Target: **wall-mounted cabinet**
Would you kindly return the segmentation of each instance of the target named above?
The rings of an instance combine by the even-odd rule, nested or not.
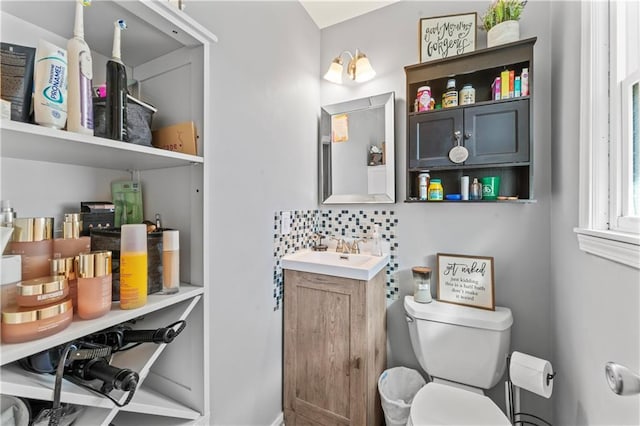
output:
[[[116,301],[107,315],[93,320],[74,319],[70,326],[57,334],[30,342],[0,345],[0,384],[3,394],[46,401],[53,400],[54,376],[26,372],[16,363],[20,359],[135,319],[134,329],[156,329],[184,319],[187,323],[185,330],[170,344],[157,345],[148,343],[114,356],[111,365],[136,371],[141,378],[132,401],[123,407],[65,380],[60,401],[84,407],[77,424],[109,425],[206,423],[209,416],[209,301],[211,286],[208,266],[210,229],[204,218],[209,217],[210,167],[207,157],[213,146],[205,117],[209,117],[210,51],[216,37],[167,1],[94,1],[85,11],[85,39],[92,50],[95,86],[104,81],[106,60],[110,57],[114,19],[125,19],[129,28],[122,34],[122,59],[127,65],[128,77],[138,82],[140,98],[158,107],[152,129],[189,120],[194,121],[198,129],[198,155],[190,155],[7,120],[0,122],[2,199],[10,199],[19,217],[45,216],[54,218],[59,229],[63,213],[79,210],[81,201],[111,199],[110,182],[139,176],[142,185],[145,219],[161,213],[163,225],[180,231],[180,291],[173,295],[152,294],[144,308],[122,311]],[[75,2],[25,1],[3,1],[0,5],[2,42],[35,47],[40,37],[62,47],[72,35]],[[114,390],[116,399],[124,400]]]
[[[464,175],[474,177],[501,176],[501,195],[526,200],[533,199],[533,168],[532,103],[534,90],[533,81],[533,47],[537,38],[532,38],[517,42],[443,59],[405,67],[408,111],[407,116],[407,201],[417,201],[419,192],[418,175],[428,169],[432,178],[441,178],[446,195],[460,192],[460,178]],[[446,90],[447,80],[455,78],[460,89],[463,84],[471,84],[475,90],[475,103],[416,112],[412,106],[420,87],[428,85],[437,104]],[[524,68],[528,69],[528,80],[529,94],[494,101],[492,82],[506,70],[514,70],[514,75],[519,75]],[[449,156],[450,150],[459,145],[468,149],[468,157],[462,163],[454,163]]]

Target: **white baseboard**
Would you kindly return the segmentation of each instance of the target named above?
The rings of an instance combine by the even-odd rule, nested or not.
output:
[[[284,424],[284,417],[282,411],[272,423],[271,426],[283,426]]]

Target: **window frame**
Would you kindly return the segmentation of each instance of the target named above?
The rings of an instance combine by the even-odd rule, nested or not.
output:
[[[620,195],[622,191],[621,143],[620,126],[613,125],[614,131],[610,132],[608,120],[617,120],[620,115],[621,101],[616,86],[601,83],[613,81],[609,68],[610,60],[609,54],[611,49],[615,59],[617,43],[609,43],[615,39],[617,25],[611,25],[611,20],[615,24],[616,14],[621,12],[614,6],[610,12],[609,6],[616,2],[582,2],[581,7],[581,77],[580,147],[579,198],[579,224],[575,229],[580,249],[584,251],[610,260],[640,269],[640,235],[636,232],[628,232],[634,227],[628,228],[623,219],[621,228],[617,218],[623,211]],[[609,98],[609,102],[601,101]]]

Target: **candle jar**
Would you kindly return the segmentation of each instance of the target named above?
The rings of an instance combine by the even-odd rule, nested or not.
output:
[[[414,283],[414,301],[421,303],[429,303],[432,301],[431,290],[431,268],[427,267],[418,266],[412,268],[413,279]]]

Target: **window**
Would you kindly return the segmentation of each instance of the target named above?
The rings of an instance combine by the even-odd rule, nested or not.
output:
[[[586,97],[581,102],[580,207],[579,226],[576,230],[580,249],[640,269],[640,125],[639,117],[640,55],[638,47],[640,43],[640,2],[582,2],[581,91]]]

